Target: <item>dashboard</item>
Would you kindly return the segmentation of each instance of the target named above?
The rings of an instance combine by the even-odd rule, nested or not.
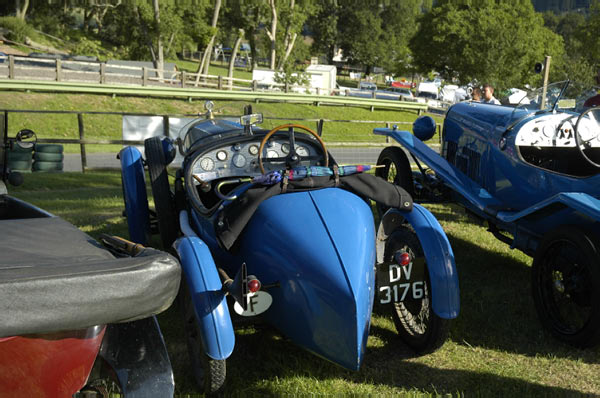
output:
[[[191,167],[193,174],[202,181],[209,181],[217,179],[233,177],[250,177],[261,175],[258,159],[261,136],[254,140],[234,143],[216,147],[193,156]],[[269,162],[264,160],[271,158],[282,158],[288,156],[290,149],[289,141],[285,138],[272,138],[265,144],[262,155],[265,172],[284,169],[286,164],[282,161],[278,162]],[[306,140],[301,140],[296,135],[296,152],[301,157],[309,157],[313,159],[322,154],[320,146]],[[301,161],[302,165],[316,164],[316,160],[308,160]]]
[[[527,122],[521,127],[516,137],[515,145],[520,146],[543,147],[575,147],[575,126],[578,119],[578,115],[561,113],[557,114],[548,114]],[[592,118],[588,117],[583,119],[580,123],[579,128],[580,137],[591,147],[600,147],[600,123]]]

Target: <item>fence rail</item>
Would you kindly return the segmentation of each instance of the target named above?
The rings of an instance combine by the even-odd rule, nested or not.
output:
[[[420,113],[427,110],[428,104],[397,100],[390,100],[349,96],[347,90],[332,89],[328,90],[285,84],[270,84],[266,91],[259,81],[211,75],[205,75],[173,70],[160,70],[152,68],[68,60],[21,57],[10,55],[0,57],[0,89],[102,94],[123,95],[135,95],[167,97],[256,101],[295,102],[317,104],[331,104],[386,109],[394,109],[414,111]]]
[[[41,143],[62,144],[75,144],[80,146],[81,164],[82,171],[84,172],[88,169],[87,160],[86,145],[143,145],[143,140],[123,140],[86,138],[86,132],[84,119],[84,115],[94,115],[135,116],[162,117],[167,122],[164,124],[168,126],[168,118],[196,118],[204,116],[197,114],[162,114],[119,112],[89,111],[30,110],[26,109],[5,109],[0,111],[0,135],[3,135],[3,129],[5,128],[10,131],[14,129],[11,129],[9,114],[63,114],[77,116],[77,133],[80,138],[39,137],[37,141]],[[329,119],[307,118],[264,117],[264,120],[298,121],[306,123],[316,123],[316,130],[320,133],[325,122],[330,123],[350,123],[371,124],[381,126],[391,127],[395,125],[410,125],[411,122],[398,121],[356,120],[337,120]],[[386,143],[354,142],[327,142],[328,147],[369,147],[390,145],[386,138]],[[241,116],[235,115],[218,115],[219,118],[238,118]],[[164,133],[168,136],[168,127]]]

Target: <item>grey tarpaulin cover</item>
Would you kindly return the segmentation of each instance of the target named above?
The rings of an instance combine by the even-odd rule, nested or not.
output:
[[[135,320],[159,313],[169,307],[179,290],[180,268],[178,262],[168,254],[147,248],[140,256],[117,259],[89,236],[67,222],[57,217],[0,220],[0,337],[76,329],[102,324]]]

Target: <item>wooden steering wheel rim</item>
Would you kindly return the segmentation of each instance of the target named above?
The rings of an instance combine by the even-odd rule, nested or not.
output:
[[[258,155],[259,166],[262,174],[265,174],[265,172],[262,160],[262,155],[264,147],[269,138],[274,134],[280,130],[287,128],[297,128],[305,131],[309,133],[317,139],[322,148],[324,155],[324,166],[328,167],[329,162],[328,153],[324,141],[320,138],[318,134],[311,129],[305,126],[297,124],[284,124],[274,128],[265,135],[260,144]]]

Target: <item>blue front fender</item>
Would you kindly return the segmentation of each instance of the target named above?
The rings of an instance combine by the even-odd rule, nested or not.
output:
[[[221,289],[222,285],[213,258],[207,245],[198,237],[182,237],[175,242],[174,246],[179,256],[181,264],[185,274],[196,312],[203,346],[206,354],[213,359],[219,360],[225,359],[231,355],[235,342],[234,331],[225,296]]]
[[[120,159],[124,201],[130,240],[143,245],[147,244],[150,229],[149,220],[149,210],[146,189],[144,168],[140,151],[134,147],[128,146],[120,151],[118,157]]]
[[[383,251],[384,239],[391,234],[394,229],[402,224],[405,220],[412,226],[416,233],[424,252],[429,272],[431,284],[432,304],[434,312],[442,318],[449,319],[456,318],[459,312],[460,304],[458,278],[452,249],[445,233],[435,217],[426,209],[422,206],[414,203],[412,211],[403,211],[396,209],[391,209],[384,215],[378,231],[378,263],[383,262]]]

